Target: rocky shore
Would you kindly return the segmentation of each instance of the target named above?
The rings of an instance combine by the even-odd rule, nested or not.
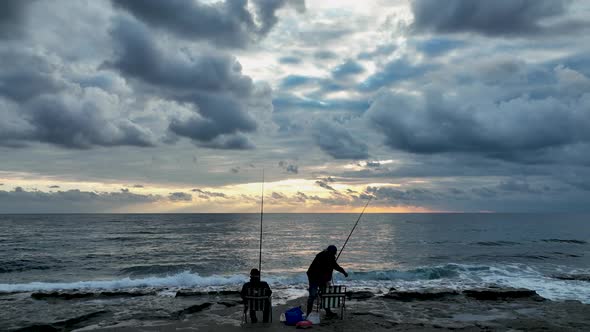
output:
[[[426,289],[414,291],[400,291],[393,289],[383,294],[376,294],[366,291],[348,292],[347,306],[343,319],[327,319],[323,317],[321,324],[312,327],[317,331],[521,331],[590,331],[590,305],[574,301],[557,302],[544,299],[533,290],[493,287],[459,291],[444,289]],[[301,298],[273,307],[274,323],[241,326],[242,304],[236,292],[221,292],[203,293],[177,292],[178,297],[194,299],[195,304],[166,316],[146,317],[142,320],[124,321],[108,326],[101,322],[101,317],[114,314],[104,311],[47,324],[26,327],[16,331],[62,331],[83,330],[106,331],[176,331],[180,330],[225,332],[246,330],[255,331],[279,331],[295,329],[279,322],[280,313],[291,307],[305,304],[305,298]],[[33,293],[35,299],[72,299],[90,297],[82,294]],[[93,297],[124,296],[120,293],[100,293]]]

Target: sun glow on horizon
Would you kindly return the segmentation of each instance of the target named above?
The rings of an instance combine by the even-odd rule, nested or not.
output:
[[[120,195],[135,198],[147,197],[150,201],[142,202],[132,202],[100,212],[127,213],[173,213],[177,212],[188,213],[213,213],[222,212],[245,213],[259,213],[262,182],[253,182],[221,186],[202,186],[143,183],[139,185],[121,181],[110,181],[102,182],[73,180],[42,176],[30,173],[16,173],[2,172],[0,179],[0,191],[20,191],[53,195],[57,194],[86,192],[95,195]],[[265,182],[264,189],[265,211],[271,213],[359,213],[364,205],[364,200],[359,195],[365,192],[367,187],[384,187],[399,188],[402,184],[388,183],[348,183],[328,177],[311,179],[299,178]],[[420,213],[439,212],[428,207],[397,204],[389,205],[381,200],[375,200],[365,213]],[[174,195],[181,197],[176,199]]]

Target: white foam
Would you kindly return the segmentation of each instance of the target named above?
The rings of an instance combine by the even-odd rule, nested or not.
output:
[[[520,287],[535,290],[543,297],[553,300],[578,300],[584,303],[590,303],[590,289],[587,282],[583,281],[554,279],[529,266],[516,264],[495,266],[448,264],[447,265],[401,271],[370,271],[350,274],[349,278],[345,278],[335,273],[335,283],[346,285],[350,288],[365,288],[376,292],[385,291],[392,287],[402,290],[429,288],[448,288],[460,290],[494,284],[507,287]],[[188,271],[165,277],[149,277],[136,279],[126,278],[120,279],[53,283],[37,282],[18,284],[0,284],[0,293],[20,292],[74,290],[98,291],[103,290],[146,288],[160,289],[160,296],[170,296],[174,291],[166,289],[188,288],[202,290],[237,289],[249,278],[245,275],[224,275],[202,276]],[[306,273],[294,273],[280,274],[268,273],[264,278],[277,293],[283,302],[306,295],[307,281]],[[436,279],[425,279],[424,269],[429,270],[442,270],[450,269],[456,273]],[[577,270],[578,273],[590,273],[585,270]],[[554,270],[562,271],[557,265]]]
[[[121,279],[109,280],[82,281],[66,283],[60,283],[36,282],[20,284],[0,284],[0,292],[24,292],[41,291],[72,290],[76,289],[83,290],[107,290],[137,288],[147,288],[145,287],[160,288],[168,287],[175,288],[189,288],[198,287],[221,286],[238,285],[244,282],[248,278],[243,275],[217,276],[200,276],[199,274],[187,272],[183,272],[175,275],[163,277],[149,277],[137,279],[125,278]]]

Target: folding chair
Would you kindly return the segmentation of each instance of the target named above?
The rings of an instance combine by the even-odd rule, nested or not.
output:
[[[346,299],[346,286],[328,286],[319,290],[317,304],[317,311],[319,312],[320,309],[325,309],[340,308],[341,312],[340,318],[343,319],[345,305]]]
[[[248,316],[250,310],[259,311],[263,311],[268,308],[270,312],[270,322],[272,322],[272,312],[271,295],[267,293],[267,288],[248,288],[246,296],[244,298],[244,311],[243,322],[248,324]]]

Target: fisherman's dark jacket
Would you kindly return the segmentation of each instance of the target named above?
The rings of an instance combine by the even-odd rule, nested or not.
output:
[[[337,264],[335,255],[325,250],[319,253],[318,253],[307,271],[307,275],[310,283],[324,284],[331,280],[333,271],[334,269],[344,274],[345,270]]]
[[[255,280],[251,280],[249,281],[244,284],[240,293],[241,297],[243,298],[248,295],[252,295],[254,294],[249,294],[248,290],[251,289],[264,289],[265,291],[264,290],[264,296],[267,296],[272,294],[272,289],[271,291],[270,287],[267,282],[263,281]],[[258,295],[263,295],[263,294],[255,294]]]

